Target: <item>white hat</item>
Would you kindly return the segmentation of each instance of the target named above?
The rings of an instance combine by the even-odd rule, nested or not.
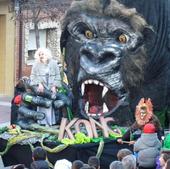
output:
[[[69,161],[65,159],[61,159],[63,160],[57,160],[55,164],[54,169],[71,169],[72,165],[73,164]]]

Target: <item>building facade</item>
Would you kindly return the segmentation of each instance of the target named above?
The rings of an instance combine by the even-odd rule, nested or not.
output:
[[[15,38],[15,23],[12,19],[12,15],[9,10],[9,6],[10,2],[7,0],[0,0],[0,96],[11,96],[13,93],[15,82]]]
[[[29,76],[31,71],[32,65],[34,60],[33,56],[36,49],[35,42],[35,36],[34,27],[31,22],[26,23],[21,20],[17,20],[14,18],[15,6],[11,6],[11,4],[16,5],[16,2],[20,2],[17,0],[0,0],[0,96],[13,96],[14,92],[14,88],[20,78],[24,76]],[[60,40],[60,22],[63,15],[65,11],[66,11],[72,0],[63,0],[60,7],[60,2],[56,11],[57,15],[57,19],[53,21],[46,19],[45,21],[41,21],[38,26],[40,34],[40,47],[46,47],[51,49],[52,53],[57,59],[61,61],[61,56],[59,46],[60,48],[59,38]]]

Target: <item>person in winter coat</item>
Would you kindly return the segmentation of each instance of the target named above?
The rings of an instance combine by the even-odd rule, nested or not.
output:
[[[143,133],[142,133],[140,138],[135,142],[134,147],[134,151],[137,155],[137,161],[139,168],[140,169],[155,168],[156,166],[156,159],[160,152],[161,144],[161,143],[158,138],[154,124],[150,123],[148,123],[144,126],[143,131]]]

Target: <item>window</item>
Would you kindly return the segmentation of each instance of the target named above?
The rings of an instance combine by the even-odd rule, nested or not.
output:
[[[54,49],[55,57],[57,52],[59,54],[58,56],[60,56],[60,36],[61,32],[60,25],[60,21],[50,21],[50,20],[46,22],[41,22],[38,24],[40,40],[40,47],[47,47],[51,49]],[[36,42],[34,26],[35,25],[31,22],[29,22],[24,25],[24,34],[25,34],[24,38],[25,43],[24,48],[24,55],[25,63],[28,65],[32,65],[34,61],[34,54],[37,48],[36,47]],[[56,33],[57,30],[57,35]],[[52,31],[49,31],[50,30]]]
[[[28,65],[33,63],[35,51],[37,50],[36,43],[35,30],[31,30],[29,31],[28,46],[28,54],[27,63]],[[46,47],[46,40],[47,42],[46,37],[46,29],[41,29],[43,30],[39,30],[40,43],[40,47]]]

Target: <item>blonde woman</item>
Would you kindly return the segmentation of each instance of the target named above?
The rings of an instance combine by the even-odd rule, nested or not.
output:
[[[42,92],[43,93],[45,89],[51,90],[54,95],[56,92],[58,87],[61,87],[61,79],[60,72],[57,61],[53,59],[52,55],[50,50],[46,48],[39,48],[35,53],[35,62],[32,68],[31,74],[30,77],[31,81],[31,85],[37,85],[38,89],[37,87],[38,92]],[[41,124],[48,125],[50,126],[56,123],[55,118],[55,116],[53,108],[48,108],[38,107],[38,110],[43,112],[46,114],[46,118],[43,120],[38,122]]]

